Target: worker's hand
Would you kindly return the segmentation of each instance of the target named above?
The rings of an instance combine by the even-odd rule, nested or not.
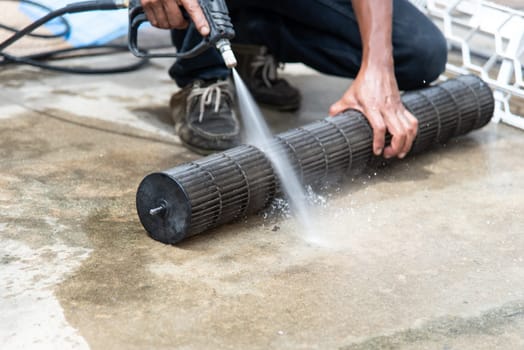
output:
[[[141,0],[141,4],[148,19],[154,27],[166,29],[182,29],[187,28],[188,22],[182,15],[181,6],[185,9],[191,18],[195,25],[195,26],[202,36],[206,36],[210,33],[209,25],[197,0]]]
[[[365,115],[373,130],[373,150],[376,156],[382,154],[386,158],[396,157],[404,158],[409,151],[416,136],[418,128],[418,121],[402,104],[396,80],[393,72],[387,69],[364,68],[363,67],[352,84],[339,101],[335,102],[330,108],[329,113],[333,116],[349,109],[355,109],[360,111]],[[391,144],[384,148],[386,129],[392,136]]]

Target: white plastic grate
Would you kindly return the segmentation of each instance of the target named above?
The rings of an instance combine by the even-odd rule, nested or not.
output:
[[[423,9],[441,28],[450,46],[460,51],[460,58],[450,60],[446,67],[448,73],[456,74],[475,73],[493,87],[496,102],[494,122],[502,121],[519,128],[524,129],[524,81],[523,77],[524,47],[524,11],[519,10],[482,0],[412,0],[414,4]]]

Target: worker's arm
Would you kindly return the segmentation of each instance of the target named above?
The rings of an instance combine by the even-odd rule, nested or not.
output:
[[[197,0],[141,0],[141,4],[149,21],[153,26],[165,29],[183,29],[188,26],[188,22],[183,16],[180,7],[183,7],[191,18],[200,34],[204,36],[208,35],[210,31],[208,23]]]
[[[358,21],[363,49],[363,55],[360,70],[352,84],[339,101],[333,104],[330,109],[330,114],[334,115],[351,108],[359,110],[366,116],[373,129],[373,150],[376,155],[383,153],[384,157],[388,158],[397,156],[401,159],[408,153],[416,136],[418,126],[416,118],[406,110],[401,101],[400,94],[394,72],[392,33],[392,0],[352,0],[353,7]],[[384,148],[385,133],[387,129],[392,135],[391,145]]]

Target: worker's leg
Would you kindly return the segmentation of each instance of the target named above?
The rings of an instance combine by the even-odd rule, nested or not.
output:
[[[206,81],[220,79],[226,79],[230,73],[229,69],[224,65],[222,57],[215,48],[210,48],[200,55],[189,59],[178,59],[169,71],[170,76],[173,78],[179,87],[183,87],[195,80],[201,80]],[[187,30],[176,30],[172,31],[172,39],[174,44],[179,52],[188,50],[192,48],[203,39],[195,29],[189,29]]]
[[[230,74],[216,48],[210,48],[202,54],[189,59],[177,60],[171,68],[169,72],[171,76],[182,89],[172,96],[170,103],[177,133],[183,143],[198,152],[205,153],[227,149],[239,143],[240,139],[239,124],[235,114],[234,103],[234,96],[231,83],[225,80]],[[276,109],[285,110],[293,110],[298,108],[300,104],[300,93],[283,79],[278,79],[275,75],[267,73],[272,71],[266,63],[275,63],[266,52],[257,51],[254,55],[250,49],[246,54],[237,53],[240,73],[250,71],[249,75],[244,77],[245,82],[256,100]],[[172,39],[179,52],[189,50],[199,43],[203,39],[195,29],[181,30],[172,31]],[[240,69],[244,66],[250,69]]]
[[[229,0],[230,11],[241,19],[235,23],[239,41],[268,46],[280,62],[302,62],[324,73],[347,77],[355,77],[360,67],[362,49],[358,25],[350,0],[267,0],[263,1],[253,0]],[[438,28],[424,15],[406,0],[394,0],[393,27],[393,38],[395,70],[399,87],[406,90],[421,87],[436,79],[444,70],[447,57],[447,49],[445,40]]]

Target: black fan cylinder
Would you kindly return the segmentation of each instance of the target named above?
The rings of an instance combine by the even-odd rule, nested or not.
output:
[[[250,144],[241,146],[146,176],[139,186],[136,199],[139,218],[145,229],[152,238],[165,243],[174,244],[188,237],[257,212],[265,208],[279,192],[279,182],[271,163],[262,151]],[[270,147],[286,155],[304,185],[313,185],[346,175],[358,174],[373,157],[372,148],[372,129],[364,116],[358,111],[351,110],[335,117],[331,117],[276,135]],[[492,91],[479,77],[466,75],[430,87],[405,93],[402,98],[404,105],[419,121],[418,133],[409,154],[419,153],[436,144],[447,142],[450,138],[462,135],[486,125],[493,115],[494,103]]]

